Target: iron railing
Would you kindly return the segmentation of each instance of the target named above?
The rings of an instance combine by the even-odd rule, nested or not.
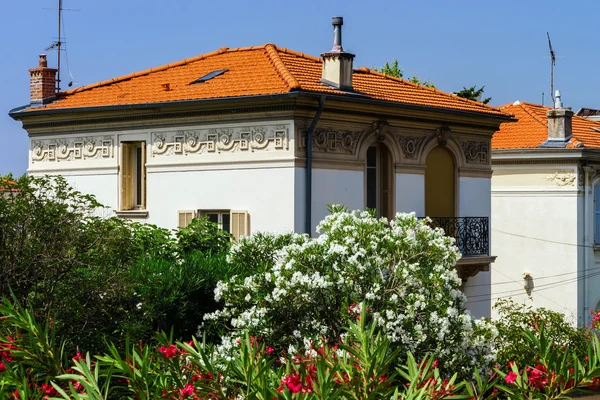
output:
[[[457,246],[464,257],[489,256],[489,217],[430,217],[432,226],[441,228],[445,231],[446,235],[455,238]]]

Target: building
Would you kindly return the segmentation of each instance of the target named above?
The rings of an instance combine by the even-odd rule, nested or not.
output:
[[[600,220],[600,123],[574,115],[570,108],[563,108],[558,92],[555,109],[535,104],[516,102],[500,108],[504,111],[514,115],[519,121],[511,124],[502,124],[492,141],[492,234],[493,240],[492,251],[498,258],[492,269],[491,287],[479,287],[479,293],[471,300],[490,298],[495,299],[508,297],[538,307],[544,307],[565,313],[581,324],[588,324],[590,311],[599,307],[600,295]]]
[[[31,104],[12,110],[9,115],[23,123],[31,141],[29,174],[63,174],[81,191],[94,193],[99,201],[113,208],[118,216],[144,221],[169,228],[185,225],[194,215],[207,215],[237,236],[259,231],[294,231],[314,233],[316,224],[327,215],[328,204],[343,204],[352,209],[373,208],[379,216],[392,217],[397,212],[414,212],[418,215],[436,217],[435,223],[457,238],[464,257],[457,269],[465,279],[487,269],[494,258],[489,252],[490,190],[491,186],[490,141],[496,129],[512,118],[495,108],[363,68],[353,69],[353,55],[342,50],[342,18],[334,18],[334,47],[319,58],[272,45],[232,49],[224,48],[207,54],[55,94],[54,90],[56,70],[48,68],[44,55],[31,74]],[[477,279],[490,280],[488,272]]]

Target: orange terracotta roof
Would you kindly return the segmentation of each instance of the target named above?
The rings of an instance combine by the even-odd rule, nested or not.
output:
[[[535,104],[517,101],[517,102],[498,107],[507,114],[513,114],[519,121],[510,123],[502,123],[499,130],[493,135],[492,142],[492,149],[499,149],[538,148],[548,137],[548,125],[546,113],[550,108]],[[566,148],[584,147],[591,148],[600,148],[600,122],[595,121],[574,115],[572,118],[572,133],[573,135]]]
[[[56,109],[178,101],[287,93],[294,91],[306,91],[350,96],[347,92],[341,91],[321,83],[322,59],[272,45],[231,49],[225,48],[206,54],[96,83],[60,93],[57,100],[40,109]],[[353,84],[355,92],[376,100],[483,113],[500,116],[505,115],[496,108],[392,77],[364,68],[359,68],[353,74]],[[189,84],[198,78],[212,71],[226,69],[225,73],[200,84]]]
[[[12,186],[18,185],[17,184],[17,183],[13,181],[3,178],[1,179],[0,180],[0,191],[3,192],[9,191],[12,192],[16,192],[19,191]]]

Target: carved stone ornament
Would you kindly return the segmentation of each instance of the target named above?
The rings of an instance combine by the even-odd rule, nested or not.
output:
[[[480,141],[461,141],[461,146],[465,155],[466,163],[487,164],[489,160],[489,147],[488,143]]]
[[[113,145],[113,136],[99,136],[97,137],[88,137],[68,138],[41,140],[32,141],[32,162],[57,162],[95,159],[114,158]]]
[[[447,139],[451,132],[451,128],[444,126],[443,126],[436,129],[436,137],[440,146],[445,146],[447,143]]]
[[[576,179],[575,173],[571,171],[558,171],[554,173],[547,175],[546,178],[549,181],[560,187],[573,186]]]
[[[276,125],[272,126],[263,126],[232,128],[199,129],[195,130],[182,130],[170,132],[152,133],[153,142],[152,151],[153,157],[193,154],[218,153],[227,152],[231,153],[242,152],[289,150],[289,128],[285,125]]]
[[[337,130],[333,128],[317,128],[313,134],[312,141],[314,152],[352,154],[356,153],[359,139],[364,133],[364,131],[359,131]],[[306,132],[302,132],[302,140],[299,141],[300,148],[306,148]]]
[[[421,146],[425,139],[425,136],[407,136],[397,135],[396,138],[404,156],[407,159],[416,159],[420,151]]]

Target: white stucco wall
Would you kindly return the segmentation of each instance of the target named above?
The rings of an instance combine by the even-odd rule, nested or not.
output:
[[[168,228],[176,228],[178,219],[177,210],[244,210],[249,212],[251,232],[264,231],[290,231],[294,229],[294,167],[283,168],[237,169],[205,171],[149,172],[147,180],[147,205],[149,216],[147,222]]]
[[[459,217],[489,217],[491,214],[491,204],[490,200],[491,182],[491,178],[465,177],[460,177],[459,182],[459,192],[460,196],[459,209]]]
[[[333,204],[340,204],[346,206],[349,210],[364,209],[364,180],[363,171],[323,169],[313,169],[312,184],[312,223],[313,235],[316,234],[315,228],[322,219],[329,214],[328,209],[328,205]]]
[[[418,217],[422,217],[425,216],[425,176],[422,174],[418,174],[396,173],[396,212],[401,212],[406,213],[415,212]]]
[[[575,181],[563,182],[561,176],[567,176],[569,169],[551,166],[534,168],[530,171],[518,170],[514,167],[499,168],[497,180],[494,172],[492,196],[492,253],[498,257],[492,266],[491,283],[491,294],[492,302],[499,298],[509,298],[536,307],[544,307],[565,313],[576,323],[578,316],[578,261],[580,257],[581,239],[578,229],[578,207],[581,195]],[[525,290],[522,276],[523,272],[530,272],[533,278],[533,288],[530,301]],[[556,178],[558,170],[562,175]]]

